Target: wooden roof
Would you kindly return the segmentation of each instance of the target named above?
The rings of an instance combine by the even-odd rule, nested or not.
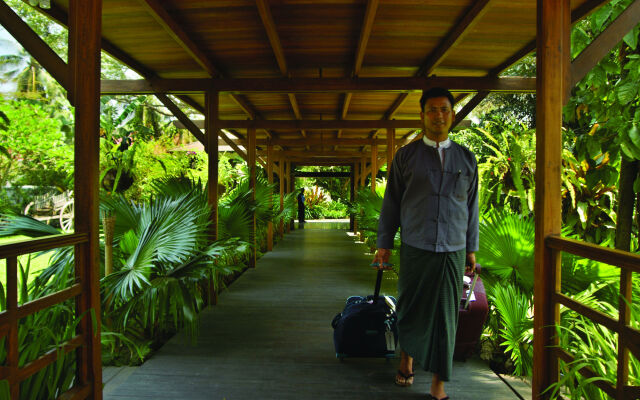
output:
[[[449,77],[458,98],[471,98],[479,92],[476,103],[491,90],[532,91],[535,87],[532,79],[516,82],[506,89],[494,79],[503,70],[535,49],[536,21],[536,0],[167,0],[103,0],[103,48],[157,85],[147,89],[181,94],[183,100],[202,111],[204,107],[204,90],[210,82],[219,82],[223,91],[220,95],[219,118],[223,120],[416,120],[419,116],[420,89],[432,83],[424,77]],[[321,140],[386,138],[387,129],[342,127],[336,126],[321,129],[269,128],[257,130],[258,140],[275,139]],[[605,1],[572,0],[572,21],[582,18]],[[68,10],[68,0],[54,0],[49,13],[62,21]],[[416,127],[395,128],[395,137],[399,140],[410,135]],[[320,151],[312,147],[288,143],[287,149],[312,153]],[[114,84],[110,92],[134,93],[145,91]],[[371,90],[379,80],[373,78],[387,78],[390,90]],[[339,145],[340,150],[363,150],[360,145]],[[288,92],[280,88],[284,78],[289,79]]]

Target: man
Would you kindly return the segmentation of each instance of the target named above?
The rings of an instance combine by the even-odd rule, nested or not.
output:
[[[305,219],[305,205],[304,188],[301,188],[300,192],[297,197],[298,209],[298,216],[299,224],[304,224],[305,222],[304,217]]]
[[[424,92],[420,101],[424,140],[414,141],[399,150],[392,162],[378,227],[377,250],[373,261],[381,268],[387,268],[396,230],[401,227],[400,270],[398,284],[398,324],[401,359],[395,383],[406,387],[413,383],[413,364],[414,360],[424,369],[433,373],[429,399],[448,399],[444,389],[444,382],[450,380],[458,316],[458,305],[461,297],[464,271],[475,268],[475,253],[478,247],[478,176],[476,159],[468,149],[447,139],[455,115],[452,94],[444,88],[434,88]]]

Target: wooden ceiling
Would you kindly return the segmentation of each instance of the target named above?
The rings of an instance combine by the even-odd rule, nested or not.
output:
[[[427,77],[452,78],[445,83],[455,82],[457,99],[472,100],[463,114],[468,113],[489,91],[502,88],[494,77],[535,49],[536,23],[536,0],[130,0],[103,0],[103,48],[153,83],[147,90],[178,94],[182,100],[201,111],[204,107],[204,90],[210,82],[219,82],[226,91],[220,93],[219,118],[223,120],[369,120],[415,120],[419,118],[420,89],[431,84]],[[271,127],[257,130],[258,139],[288,140],[286,150],[308,152],[310,156],[325,151],[363,151],[363,146],[334,140],[386,138],[388,129],[329,126],[319,129],[306,124],[304,128]],[[591,0],[571,0],[572,20],[577,22],[605,2]],[[54,0],[49,14],[64,21],[68,6],[67,0]],[[371,85],[358,86],[370,78],[373,84],[386,77],[393,90],[371,90]],[[508,91],[531,91],[536,84],[525,80],[510,85]],[[396,140],[409,137],[416,127],[395,128]],[[132,93],[143,90],[120,90],[128,86],[112,83],[110,92]],[[306,140],[328,143],[320,149]],[[232,131],[241,139],[245,130],[238,128]],[[288,86],[279,84],[290,79]],[[384,143],[379,150],[384,155]]]

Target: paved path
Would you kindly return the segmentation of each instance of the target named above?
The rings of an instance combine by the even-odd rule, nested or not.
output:
[[[375,280],[375,272],[367,266],[372,257],[344,231],[305,229],[292,231],[274,249],[259,260],[256,269],[247,271],[226,291],[221,294],[218,305],[204,310],[201,315],[200,338],[196,347],[187,344],[183,336],[178,334],[147,362],[128,375],[123,383],[105,390],[105,399],[199,399],[216,400],[297,399],[355,399],[424,399],[431,377],[427,372],[418,372],[415,384],[409,388],[398,388],[393,383],[397,362],[378,359],[348,359],[341,363],[335,358],[330,322],[335,314],[341,310],[347,297],[354,294],[370,294]],[[518,399],[516,395],[479,360],[454,365],[454,376],[448,388],[451,399]],[[385,279],[382,292],[388,294],[395,294],[395,279]]]

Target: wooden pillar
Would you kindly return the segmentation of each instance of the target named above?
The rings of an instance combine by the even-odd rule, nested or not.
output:
[[[349,182],[350,186],[350,203],[353,204],[355,200],[355,164],[350,165],[350,178]],[[354,214],[350,212],[350,225],[349,230],[353,232],[355,228],[355,221]]]
[[[219,130],[216,123],[218,119],[219,109],[219,92],[207,91],[205,94],[205,132],[207,144],[208,160],[208,203],[212,210],[211,219],[210,235],[211,241],[217,240],[218,195],[218,142]]]
[[[560,290],[560,253],[553,251],[545,246],[545,238],[552,234],[560,234],[561,229],[562,116],[564,69],[564,63],[569,62],[570,50],[566,45],[564,38],[570,25],[566,24],[564,8],[570,6],[569,0],[537,0],[537,137],[536,152],[535,255],[534,312],[534,359],[532,389],[533,399],[549,398],[549,392],[542,394],[546,389],[558,379],[558,367],[551,353],[557,342],[554,338],[555,326],[559,317],[559,306],[554,306],[552,302],[553,293]]]
[[[206,91],[205,95],[205,135],[206,147],[208,158],[208,184],[207,188],[208,204],[211,209],[209,232],[209,241],[214,243],[218,238],[217,224],[218,216],[218,142],[219,130],[216,122],[219,114],[219,93],[214,91]],[[210,278],[209,287],[209,304],[214,305],[218,303],[218,294],[215,282],[215,278],[212,273]]]
[[[395,129],[391,128],[387,130],[387,178],[388,180],[391,169],[391,165],[393,158],[395,154]]]
[[[77,350],[77,385],[90,387],[88,399],[102,399],[101,334],[99,240],[99,194],[98,190],[99,166],[100,60],[101,38],[101,0],[69,0],[69,44],[68,53],[72,100],[75,106],[74,177],[74,210],[75,232],[88,234],[88,242],[76,246],[75,261],[76,276],[82,287],[82,294],[77,298],[76,309],[77,315],[84,315],[77,328],[78,332],[83,337],[83,346]],[[90,309],[94,312],[96,319],[92,319]]]
[[[364,157],[361,159],[360,168],[360,187],[364,187],[365,186],[366,176],[365,169],[366,171],[366,160]]]
[[[256,132],[255,128],[249,128],[247,131],[247,148],[249,179],[249,187],[252,191],[251,199],[255,201],[256,175]],[[249,267],[255,268],[256,264],[257,245],[256,234],[256,222],[255,211],[252,215],[252,220],[250,232],[250,244],[252,248],[251,255],[249,261]]]
[[[371,147],[371,189],[373,193],[375,193],[376,185],[376,177],[378,170],[378,159],[377,161],[378,153],[378,148],[376,144],[372,144]]]
[[[273,183],[273,145],[269,144],[267,146],[267,179],[269,184],[272,185]],[[273,222],[269,221],[267,225],[267,251],[273,251]],[[269,202],[270,208],[274,208],[273,201],[273,194],[270,194]]]
[[[294,193],[294,195],[296,190],[295,185],[295,177],[293,172],[294,168],[293,164],[292,162],[288,162],[287,174],[288,180],[288,185],[289,193]],[[291,218],[288,222],[289,231],[290,230],[295,230],[295,218]]]
[[[278,172],[279,177],[280,199],[280,209],[282,210],[284,206],[284,202],[285,186],[286,182],[285,179],[285,175],[284,160],[281,158],[278,165],[279,169],[279,174]],[[284,236],[284,221],[281,217],[279,224],[279,233],[281,240]]]

